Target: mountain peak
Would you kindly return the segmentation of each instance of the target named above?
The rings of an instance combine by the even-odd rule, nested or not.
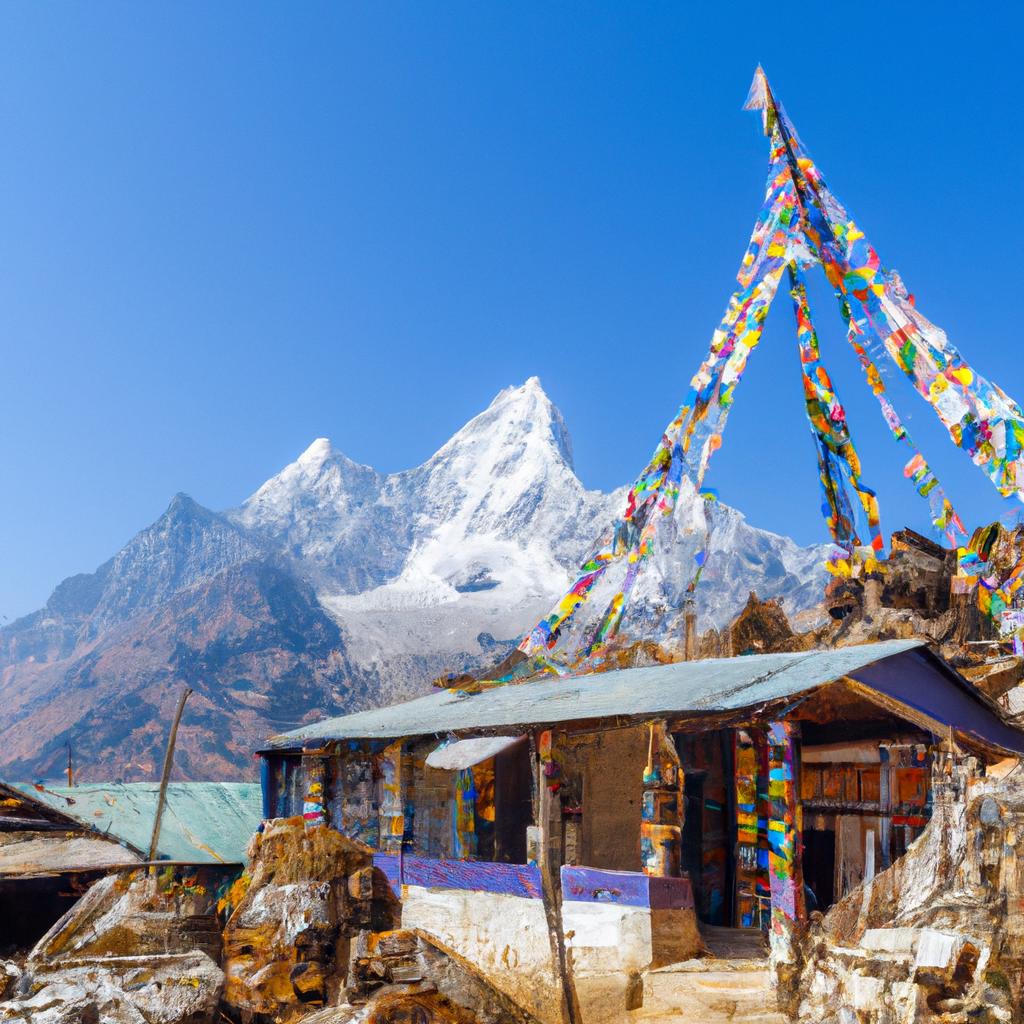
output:
[[[209,514],[209,510],[198,504],[191,496],[184,492],[177,492],[172,498],[161,518],[173,520],[192,517],[198,513],[205,513]]]
[[[156,536],[177,536],[187,538],[204,536],[211,531],[215,533],[234,533],[235,529],[224,517],[199,503],[186,493],[178,492],[172,498],[165,511],[156,521],[137,533],[114,558],[114,561],[139,547],[147,551]]]
[[[522,385],[510,385],[500,390],[487,408],[492,408],[499,405],[514,404],[528,405],[535,402],[539,402],[551,405],[551,400],[547,395],[538,376],[531,376]]]
[[[329,438],[321,437],[316,439],[299,455],[297,459],[283,470],[281,474],[289,474],[308,479],[317,478],[325,473],[336,474],[340,472],[346,474],[355,474],[361,476],[374,473],[373,468],[354,461],[333,445]]]
[[[217,513],[198,502],[185,492],[178,492],[172,498],[163,514],[152,524],[141,531],[129,542],[125,550],[133,545],[139,538],[147,536],[153,532],[176,531],[213,528],[218,530],[227,527],[226,521]]]
[[[442,452],[454,445],[464,442],[482,433],[516,435],[525,438],[531,438],[554,449],[570,470],[574,469],[571,437],[562,415],[545,391],[539,377],[531,376],[522,385],[511,385],[499,391],[486,409],[463,426],[441,450]]]
[[[325,437],[319,437],[312,442],[300,455],[297,460],[297,464],[304,467],[319,467],[336,453],[330,440]]]

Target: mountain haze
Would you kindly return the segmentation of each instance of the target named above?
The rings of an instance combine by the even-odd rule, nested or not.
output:
[[[59,584],[44,608],[0,630],[0,773],[7,778],[47,778],[59,775],[70,742],[82,779],[153,779],[159,770],[169,717],[183,684],[195,689],[183,721],[176,764],[179,777],[244,778],[253,775],[252,751],[269,735],[317,718],[414,695],[442,671],[496,662],[564,590],[592,542],[624,506],[625,489],[609,494],[586,489],[575,474],[568,428],[535,377],[506,389],[421,466],[388,476],[354,462],[321,437],[236,509],[215,513],[179,493],[163,515],[93,573],[74,576]],[[793,612],[820,601],[826,546],[802,548],[787,538],[755,529],[734,508],[714,506],[709,568],[700,592],[701,625],[725,624],[755,588],[761,596],[783,596]],[[636,593],[634,629],[673,637],[704,521],[704,504],[686,492]]]

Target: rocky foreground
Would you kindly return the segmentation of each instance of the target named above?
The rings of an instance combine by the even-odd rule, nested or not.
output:
[[[424,933],[401,930],[401,907],[372,866],[370,850],[325,826],[307,828],[300,818],[272,821],[254,842],[251,868],[224,893],[187,892],[143,870],[102,880],[42,939],[23,963],[4,963],[0,1020],[40,1024],[296,1024],[530,1024],[534,1020],[496,981]],[[1024,775],[1015,759],[983,778],[969,757],[937,766],[933,821],[904,857],[821,915],[814,914],[790,962],[720,960],[711,948],[706,958],[642,973],[624,1020],[653,1024],[683,1024],[699,1007],[701,1024],[783,1024],[786,1020],[816,1024],[1012,1024],[1021,1020],[1024,974]],[[523,981],[541,990],[558,985],[554,969]]]

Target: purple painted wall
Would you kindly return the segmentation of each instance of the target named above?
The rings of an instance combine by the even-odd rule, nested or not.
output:
[[[473,861],[440,860],[418,857],[376,853],[373,862],[387,877],[396,895],[400,896],[401,884],[416,885],[428,888],[478,891],[541,899],[541,881],[539,869],[532,866]]]
[[[426,858],[376,853],[373,864],[385,874],[396,896],[400,897],[402,884],[422,886],[426,888],[476,891],[538,899],[542,896],[540,871],[537,867],[473,861],[435,860]],[[583,867],[563,866],[561,872],[564,901],[595,902],[655,909],[692,909],[694,905],[691,885],[687,878],[664,878],[629,872],[607,871]]]
[[[561,870],[563,899],[581,902],[597,902],[656,909],[694,909],[694,902],[689,878],[649,876],[641,873],[608,871],[584,867],[563,866]]]

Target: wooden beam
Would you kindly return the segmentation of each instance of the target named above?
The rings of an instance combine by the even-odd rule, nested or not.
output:
[[[110,874],[149,868],[153,869],[172,867],[211,868],[242,868],[242,864],[211,862],[196,863],[191,861],[169,860],[155,860],[153,861],[121,862],[82,866],[63,866],[57,869],[35,872],[13,873],[8,872],[0,873],[0,880],[13,881],[26,878],[47,877],[55,877],[66,874],[99,873]]]
[[[151,863],[156,859],[164,806],[176,741],[176,736],[186,701],[193,692],[187,685],[180,696],[168,739],[156,809],[148,859]]]
[[[90,830],[71,822],[65,823],[42,819],[7,816],[0,816],[0,832],[15,832],[22,831],[45,832],[78,832],[84,835],[90,834]]]
[[[582,1017],[577,996],[569,953],[566,947],[562,919],[561,864],[561,800],[557,793],[553,791],[540,763],[538,767],[538,789],[539,864],[542,886],[542,900],[549,933],[549,939],[556,975],[559,979],[561,991],[561,1017],[564,1024],[582,1024]],[[536,745],[543,763],[545,752],[551,749],[551,734],[539,733],[536,737]]]

